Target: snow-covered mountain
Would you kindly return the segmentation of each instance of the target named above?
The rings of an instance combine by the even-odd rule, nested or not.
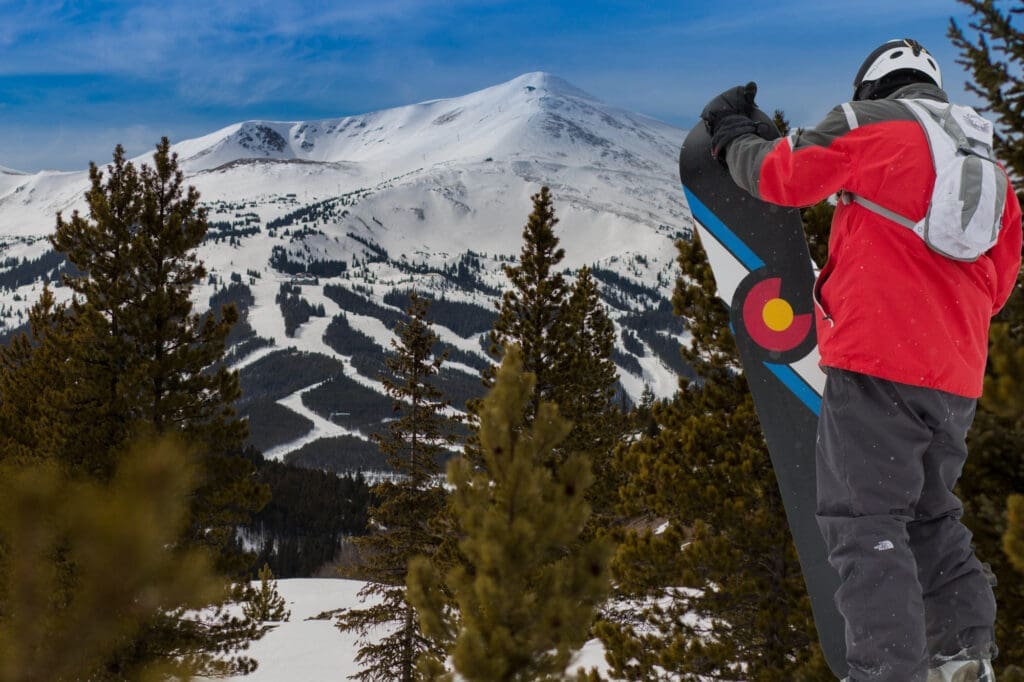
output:
[[[200,191],[212,225],[200,254],[212,276],[196,297],[200,306],[237,301],[245,317],[232,339],[231,362],[241,369],[245,395],[239,407],[250,419],[253,442],[271,456],[291,456],[310,465],[339,469],[373,466],[366,438],[389,412],[376,378],[406,291],[414,287],[433,298],[437,332],[451,352],[443,380],[458,405],[478,389],[477,370],[486,361],[480,336],[491,326],[493,303],[506,283],[500,267],[518,254],[531,195],[547,184],[554,196],[567,269],[593,265],[620,332],[617,349],[624,394],[636,400],[647,383],[660,395],[672,394],[681,367],[675,350],[684,333],[666,303],[675,278],[673,240],[688,232],[690,220],[676,181],[676,157],[684,132],[652,119],[608,106],[549,73],[532,73],[472,94],[351,117],[301,122],[246,121],[173,146],[190,182]],[[41,288],[40,279],[55,279],[62,263],[44,237],[53,230],[56,213],[85,209],[86,171],[21,173],[0,167],[0,325],[15,329]]]
[[[394,176],[422,169],[425,162],[473,163],[487,156],[511,159],[543,157],[609,168],[616,167],[658,172],[656,157],[675,154],[672,128],[627,112],[616,112],[561,79],[544,73],[533,73],[464,97],[434,101],[353,117],[301,122],[250,121],[227,127],[208,136],[177,145],[186,169],[209,170],[242,158],[359,164],[363,169]]]

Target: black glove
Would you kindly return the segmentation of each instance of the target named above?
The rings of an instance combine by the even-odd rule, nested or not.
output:
[[[712,137],[712,154],[716,159],[723,160],[726,148],[735,138],[747,133],[756,133],[757,125],[749,118],[755,109],[756,83],[750,82],[744,86],[737,86],[722,93],[709,102],[700,115]]]
[[[723,162],[728,145],[738,137],[750,133],[757,134],[758,124],[748,117],[742,114],[730,114],[719,119],[711,138],[712,157]]]
[[[755,82],[750,82],[744,86],[737,86],[722,93],[709,102],[702,112],[701,117],[709,127],[713,128],[722,117],[732,114],[742,114],[750,116],[756,107],[754,100],[757,92],[757,86]]]

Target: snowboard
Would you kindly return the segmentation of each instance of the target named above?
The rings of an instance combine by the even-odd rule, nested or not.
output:
[[[830,668],[840,679],[846,676],[844,623],[833,601],[840,577],[827,561],[827,552],[815,519],[816,500],[815,441],[825,377],[818,364],[813,295],[814,271],[798,210],[760,202],[734,183],[726,168],[711,156],[710,136],[701,122],[688,134],[681,149],[679,163],[680,178],[699,238],[712,267],[718,294],[729,309],[732,328],[784,502],[788,522],[796,546],[822,648]],[[754,116],[769,124],[759,128],[778,133],[769,116],[755,109]]]

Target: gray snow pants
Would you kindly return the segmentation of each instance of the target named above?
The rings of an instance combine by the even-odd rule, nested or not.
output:
[[[974,417],[976,400],[938,391],[829,368],[817,435],[817,518],[832,564],[842,579],[835,600],[846,623],[846,643],[851,682],[925,682],[929,659],[936,654],[953,654],[966,647],[984,649],[992,645],[996,605],[991,585],[971,545],[971,534],[961,522],[962,504],[952,492],[967,457],[965,437]]]

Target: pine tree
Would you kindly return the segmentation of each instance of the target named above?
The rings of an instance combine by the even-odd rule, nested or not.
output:
[[[53,425],[62,423],[62,398],[68,382],[74,379],[69,373],[60,371],[71,354],[70,331],[73,321],[62,306],[56,306],[52,291],[46,286],[37,302],[29,311],[28,333],[14,335],[8,346],[0,348],[0,461],[26,464],[43,461],[61,451],[64,438]]]
[[[75,265],[78,273],[64,278],[75,296],[68,306],[57,306],[46,294],[32,312],[32,336],[18,339],[0,353],[0,424],[6,428],[25,421],[0,442],[0,459],[34,459],[57,463],[72,479],[106,482],[112,477],[129,445],[142,436],[175,434],[196,447],[199,459],[198,486],[189,495],[190,511],[181,546],[209,548],[225,578],[244,570],[247,559],[234,548],[234,529],[265,503],[266,490],[252,480],[252,463],[239,456],[246,429],[231,407],[239,394],[237,374],[221,366],[226,336],[237,315],[230,307],[217,316],[195,314],[189,296],[207,274],[193,253],[207,231],[206,217],[194,188],[186,188],[166,138],[157,146],[153,165],[135,169],[118,146],[108,171],[90,167],[91,189],[86,193],[89,215],[58,216],[52,244]],[[210,671],[224,671],[232,665],[214,660],[244,647],[257,629],[222,609],[213,621],[200,622],[175,612],[161,612],[107,663],[110,677],[127,677],[153,660],[191,658]],[[255,667],[252,660],[237,658],[234,667],[241,672]]]
[[[563,453],[584,453],[589,455],[595,482],[588,490],[588,499],[593,511],[592,524],[605,527],[614,517],[621,478],[616,476],[612,466],[613,453],[626,428],[626,420],[613,403],[619,371],[611,358],[614,347],[615,329],[600,298],[598,288],[589,267],[584,266],[578,273],[558,314],[557,323],[558,351],[551,364],[551,392],[545,398],[557,404],[561,415],[572,423],[572,430],[556,451]]]
[[[395,354],[386,361],[393,376],[383,380],[399,417],[390,423],[388,434],[376,439],[398,479],[381,483],[373,490],[378,502],[369,511],[377,531],[354,540],[367,564],[362,568],[369,581],[360,592],[360,598],[377,600],[372,606],[346,611],[338,620],[339,629],[356,631],[363,637],[356,660],[362,668],[353,678],[366,681],[409,681],[423,679],[416,667],[419,658],[438,658],[441,652],[436,643],[424,635],[406,592],[406,575],[410,560],[416,556],[436,557],[444,540],[438,526],[445,508],[446,494],[436,479],[441,475],[439,461],[445,454],[453,436],[453,420],[445,413],[449,406],[433,381],[445,356],[432,354],[438,340],[426,318],[428,301],[412,293],[407,311],[408,320],[399,324]],[[387,635],[372,642],[365,639],[369,631],[386,628]]]
[[[997,124],[994,148],[998,157],[1006,166],[1014,179],[1024,178],[1024,56],[1024,35],[1013,23],[1014,15],[1020,15],[1020,9],[1002,10],[994,0],[957,0],[971,10],[973,18],[968,27],[976,34],[973,39],[951,18],[947,34],[960,53],[958,63],[971,73],[972,80],[965,84],[968,91],[978,96],[987,106],[981,110],[994,114]]]
[[[1001,652],[995,663],[1003,668],[999,679],[1003,679],[1015,667],[1018,675],[1024,674],[1024,605],[1024,584],[1004,550],[1004,543],[1007,533],[1021,532],[1010,525],[1007,512],[1007,501],[1024,490],[1024,458],[1020,450],[1020,443],[1024,442],[1024,420],[997,414],[987,407],[987,400],[982,400],[968,439],[969,454],[957,491],[965,506],[964,521],[971,530],[976,551],[981,560],[990,564],[997,581],[994,587],[997,602],[996,641]]]
[[[525,371],[532,373],[536,378],[533,394],[527,408],[530,415],[535,414],[540,402],[550,396],[552,388],[551,361],[558,356],[558,315],[566,299],[569,287],[563,275],[556,269],[564,257],[564,249],[560,247],[554,228],[558,223],[549,189],[545,185],[540,192],[532,196],[533,208],[523,232],[523,247],[517,264],[502,266],[511,286],[503,294],[497,319],[489,335],[492,355],[500,359],[507,347],[514,344],[520,346]],[[493,366],[484,373],[485,385],[491,386],[498,367]]]
[[[1013,567],[1014,555],[1003,551],[1014,547],[1013,538],[1022,536],[1019,495],[1024,494],[1024,455],[1018,446],[1024,437],[1024,407],[1021,403],[1020,385],[1024,385],[1024,274],[1011,297],[993,323],[984,392],[968,442],[970,452],[958,490],[965,506],[964,522],[971,528],[979,558],[990,563],[998,581],[995,589],[998,607],[995,637],[1001,651],[996,663],[1002,667],[1000,680],[1012,674],[1024,680],[1024,583]],[[959,63],[971,73],[967,88],[986,103],[984,110],[996,118],[995,151],[1019,189],[1024,179],[1024,34],[1012,22],[1019,9],[1002,9],[992,0],[959,0],[972,12],[971,36],[951,19],[948,35],[960,53]]]
[[[1024,495],[1015,495],[1010,498],[1008,506],[1008,528],[1004,538],[1004,549],[1011,562],[1018,571],[1024,573]]]
[[[1024,343],[1014,341],[1013,322],[1005,322],[993,325],[988,368],[982,412],[994,415],[989,420],[1006,426],[1009,443],[1013,444],[1022,442],[1017,438],[1024,437],[1024,392],[1021,388],[1024,384]],[[1002,547],[1011,565],[1024,574],[1024,494],[1021,486],[1024,482],[1024,459],[1018,455],[1016,460],[1018,468],[1013,480],[1014,486],[1008,500],[1006,512],[1006,529],[1002,538]],[[1023,619],[1011,617],[1017,632],[1024,632]],[[1018,666],[1017,674],[1024,679],[1024,671]],[[1018,329],[1016,338],[1024,338],[1024,334]]]
[[[527,417],[534,416],[541,401],[548,400],[558,404],[561,414],[573,423],[572,431],[559,448],[552,451],[552,466],[574,451],[589,454],[596,483],[590,490],[589,500],[594,507],[593,530],[606,525],[612,517],[618,483],[611,466],[612,452],[626,430],[625,419],[613,403],[618,374],[611,357],[614,346],[614,327],[600,298],[598,287],[588,267],[583,267],[571,285],[557,269],[565,254],[553,229],[558,223],[549,189],[543,186],[532,198],[533,208],[523,232],[523,246],[518,263],[503,267],[511,286],[503,294],[498,317],[490,334],[491,353],[499,358],[505,347],[515,344],[522,349],[524,369],[535,376],[534,392],[527,407]],[[484,371],[484,385],[492,385],[496,365]]]
[[[599,290],[589,267],[584,266],[578,273],[560,310],[557,317],[559,347],[556,355],[552,358],[551,369],[553,377],[549,399],[557,404],[561,415],[573,422],[573,429],[560,447],[567,452],[610,451],[622,430],[615,420],[604,418],[614,412],[613,400],[619,372],[611,359],[615,337],[614,327],[600,298]]]
[[[242,610],[248,618],[261,623],[266,622],[284,622],[289,620],[290,612],[286,607],[285,601],[277,589],[277,583],[273,579],[273,574],[268,564],[264,563],[258,574],[260,584],[259,588],[250,588]]]
[[[462,538],[460,547],[467,562],[448,571],[446,576],[424,556],[413,561],[409,573],[409,598],[417,609],[424,631],[435,638],[449,638],[455,671],[469,682],[506,682],[562,679],[572,652],[583,644],[595,613],[608,588],[607,550],[599,540],[580,546],[579,539],[589,513],[584,494],[591,480],[586,457],[572,454],[553,469],[549,465],[552,451],[572,430],[553,404],[541,400],[533,416],[526,417],[536,392],[533,375],[524,372],[524,363],[517,346],[508,346],[493,387],[480,407],[480,443],[485,469],[475,469],[464,456],[448,464],[449,483],[454,487],[452,509]],[[457,618],[453,618],[442,588],[452,591]],[[428,674],[439,676],[436,664]]]
[[[976,550],[980,558],[990,564],[997,581],[994,587],[997,602],[996,641],[1001,651],[996,664],[1001,666],[1000,679],[1024,679],[1024,582],[1017,571],[1023,568],[1020,552],[1020,539],[1024,537],[1024,502],[1024,460],[1019,445],[1024,441],[1024,419],[1019,408],[1013,416],[1007,403],[996,403],[986,394],[981,401],[974,424],[968,438],[969,454],[958,489],[965,506],[964,520],[973,533]],[[986,385],[1000,364],[998,347],[993,343]],[[998,333],[999,325],[993,325],[993,334]]]
[[[172,439],[130,447],[108,481],[74,480],[52,461],[17,462],[11,458],[0,464],[0,682],[106,679],[105,665],[127,640],[135,638],[158,613],[185,608],[198,608],[220,598],[222,586],[212,571],[211,557],[203,550],[178,546],[178,540],[188,520],[187,495],[194,489],[195,473],[188,451]],[[159,680],[190,675],[193,670],[187,657],[151,662],[134,669],[132,679]],[[62,570],[74,566],[75,583],[70,587]],[[55,553],[67,557],[67,563],[53,562]]]
[[[660,428],[654,417],[654,411],[656,404],[656,397],[650,385],[645,383],[643,391],[639,402],[630,414],[631,426],[632,431],[639,437],[653,438],[659,433]]]
[[[1024,436],[1024,393],[1021,389],[1024,384],[1024,344],[1014,343],[1011,336],[1011,323],[1004,323],[994,327],[990,353],[990,368],[986,380],[986,409],[998,414],[1001,420],[1011,421],[1017,436]],[[1007,503],[1006,530],[1002,538],[1002,547],[1012,566],[1024,574],[1024,494],[1021,487],[1014,487]],[[1018,471],[1015,481],[1018,485],[1024,482],[1024,472]],[[1024,672],[1018,667],[1017,674],[1024,678]],[[1018,622],[1018,631],[1024,629]],[[1012,443],[1022,442],[1014,439]]]
[[[678,242],[679,260],[685,279],[678,280],[673,305],[689,322],[693,339],[682,353],[701,379],[698,384],[681,379],[682,389],[672,402],[655,407],[658,434],[636,441],[624,454],[619,464],[630,480],[622,494],[625,513],[635,516],[652,515],[668,523],[629,535],[621,545],[612,567],[618,584],[627,596],[652,599],[639,615],[613,613],[597,627],[616,675],[631,680],[709,677],[724,680],[819,680],[829,676],[819,649],[803,580],[766,448],[744,377],[735,370],[739,360],[725,308],[717,298],[711,271],[699,242]]]
[[[140,428],[184,434],[191,442],[203,443],[203,482],[194,499],[190,541],[215,548],[222,554],[227,568],[242,568],[230,555],[234,528],[265,502],[265,493],[249,483],[253,467],[239,455],[246,434],[245,424],[234,415],[233,404],[240,394],[237,373],[216,364],[223,356],[226,337],[238,314],[228,305],[220,316],[195,314],[190,297],[192,289],[206,278],[206,270],[194,255],[208,229],[205,211],[199,207],[199,194],[193,187],[187,187],[166,137],[157,147],[153,163],[136,170],[118,146],[107,179],[96,165],[90,167],[89,218],[75,212],[68,221],[59,215],[52,243],[84,274],[65,278],[76,297],[72,303],[76,368],[87,380],[77,382],[71,406],[81,415],[65,440],[61,456],[102,475],[111,462],[89,462],[98,453],[112,453]]]

